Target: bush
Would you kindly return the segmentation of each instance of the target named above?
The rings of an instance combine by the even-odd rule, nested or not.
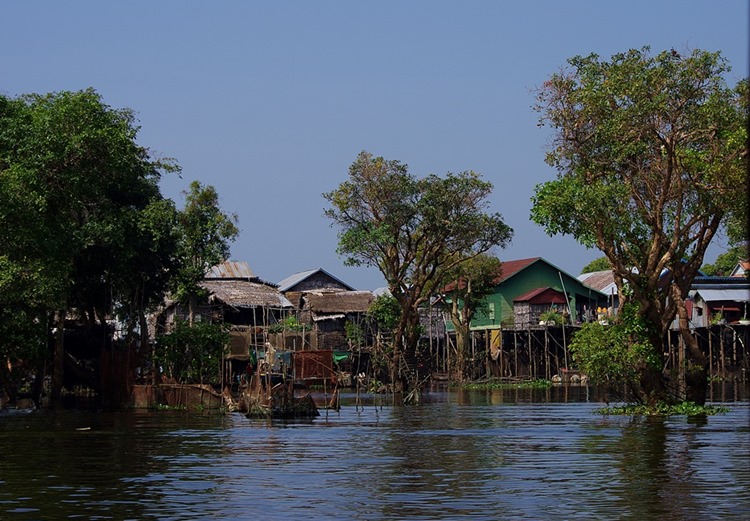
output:
[[[202,322],[196,322],[191,326],[187,321],[178,320],[173,331],[168,334],[159,336],[156,343],[155,354],[157,361],[163,368],[165,374],[173,378],[180,383],[215,383],[218,379],[221,360],[229,341],[229,334],[222,325]]]

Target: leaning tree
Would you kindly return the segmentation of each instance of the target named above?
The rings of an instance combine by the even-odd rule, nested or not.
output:
[[[340,227],[338,252],[346,257],[346,264],[377,267],[387,282],[390,292],[399,304],[401,313],[394,331],[393,361],[391,373],[392,382],[403,384],[403,375],[399,374],[401,356],[405,350],[415,351],[420,337],[419,309],[446,281],[445,275],[458,264],[495,247],[507,245],[513,233],[498,213],[487,213],[487,198],[493,186],[474,172],[449,173],[442,177],[435,175],[418,178],[409,173],[407,166],[395,160],[387,160],[362,151],[349,169],[349,178],[336,189],[322,195],[331,205],[324,214]]]
[[[624,306],[636,305],[639,336],[647,338],[631,339],[635,345],[648,347],[638,361],[638,399],[648,402],[678,399],[662,371],[665,334],[677,316],[682,337],[688,349],[687,398],[702,403],[706,400],[707,361],[690,332],[685,300],[712,238],[734,217],[746,211],[747,134],[748,112],[746,78],[732,88],[727,85],[728,64],[721,54],[696,50],[683,55],[672,49],[653,55],[648,47],[614,55],[608,62],[593,54],[568,60],[568,67],[550,77],[538,90],[537,106],[543,124],[552,128],[552,143],[545,160],[559,171],[556,179],[536,186],[531,217],[550,234],[569,234],[586,246],[599,248],[611,264]]]

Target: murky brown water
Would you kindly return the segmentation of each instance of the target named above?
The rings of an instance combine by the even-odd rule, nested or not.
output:
[[[9,411],[0,412],[0,519],[161,519],[365,519],[636,519],[641,520],[750,519],[750,400],[732,401],[730,413],[706,418],[635,419],[591,414],[599,406],[583,388],[543,392],[431,393],[421,406],[408,407],[368,404],[360,408],[347,401],[339,413],[330,411],[312,422],[280,423],[249,420],[240,415],[204,416],[170,412],[51,410],[37,412]]]

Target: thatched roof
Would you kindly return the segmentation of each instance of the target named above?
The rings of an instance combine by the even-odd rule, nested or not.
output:
[[[209,301],[216,301],[235,308],[253,308],[257,307],[280,308],[291,307],[291,303],[274,287],[266,284],[244,280],[230,280],[214,279],[201,282],[203,288],[210,292]]]
[[[303,297],[305,304],[305,308],[316,314],[335,313],[364,313],[368,310],[375,297],[372,292],[366,291],[341,291],[339,292],[311,292],[305,293]]]

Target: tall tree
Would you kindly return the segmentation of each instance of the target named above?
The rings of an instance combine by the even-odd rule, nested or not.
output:
[[[410,174],[406,165],[394,160],[387,160],[362,151],[349,169],[349,178],[336,189],[322,195],[331,205],[324,214],[340,227],[338,252],[345,256],[347,264],[377,267],[386,279],[390,292],[401,308],[401,316],[394,332],[394,362],[390,374],[395,383],[401,381],[399,362],[404,349],[416,350],[420,336],[419,307],[444,284],[446,274],[457,265],[496,246],[503,246],[511,239],[512,231],[497,213],[487,214],[487,196],[491,193],[492,185],[473,172],[449,173],[443,178],[433,174],[419,179]]]
[[[484,311],[487,306],[486,298],[493,293],[496,280],[501,276],[501,261],[491,255],[481,254],[456,265],[446,276],[448,283],[445,289],[445,295],[450,306],[449,311],[456,333],[457,354],[456,359],[456,374],[459,380],[463,380],[465,373],[466,357],[470,347],[470,328],[471,322],[478,312]]]
[[[136,143],[138,129],[132,111],[108,107],[94,90],[0,98],[0,215],[3,231],[0,237],[0,249],[7,290],[2,292],[5,312],[46,324],[49,317],[56,317],[56,347],[53,391],[59,392],[62,383],[64,318],[72,308],[91,323],[102,323],[112,310],[116,281],[134,279],[123,260],[135,255],[129,241],[137,231],[141,211],[162,199],[157,185],[161,173],[178,169],[173,161],[152,159],[149,151]]]
[[[213,186],[203,186],[199,181],[193,181],[186,193],[186,201],[184,209],[178,214],[179,234],[179,254],[181,261],[181,267],[177,272],[173,280],[173,292],[177,299],[188,304],[190,326],[193,322],[196,302],[203,293],[200,283],[210,268],[226,260],[229,255],[231,242],[235,240],[239,232],[236,224],[237,220],[236,215],[224,213],[220,208],[218,192]]]
[[[553,128],[553,142],[546,161],[559,171],[557,179],[536,186],[531,217],[551,234],[570,234],[586,246],[599,248],[610,262],[622,297],[636,303],[650,351],[639,368],[640,399],[646,401],[677,399],[662,372],[665,333],[677,315],[681,334],[689,349],[688,398],[701,403],[705,401],[707,363],[689,329],[684,300],[712,238],[731,215],[737,215],[745,204],[745,173],[747,169],[747,79],[743,80],[734,88],[728,87],[724,78],[730,67],[720,54],[696,50],[684,56],[671,49],[653,56],[648,47],[614,55],[609,62],[594,54],[570,59],[568,68],[550,77],[538,91],[537,109],[541,114],[541,123]],[[623,291],[626,280],[630,291]]]

